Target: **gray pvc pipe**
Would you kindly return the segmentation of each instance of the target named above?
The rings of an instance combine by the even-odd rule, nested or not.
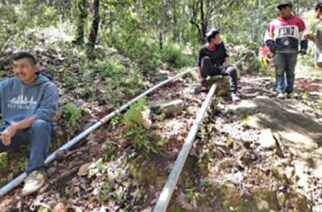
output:
[[[89,134],[90,133],[98,128],[104,124],[108,121],[113,117],[129,107],[129,106],[148,94],[152,92],[162,86],[172,81],[174,81],[186,74],[194,70],[195,69],[190,69],[180,73],[173,77],[161,82],[153,87],[147,90],[143,93],[129,101],[129,102],[113,112],[104,117],[96,123],[91,126],[81,133],[76,136],[58,149],[50,155],[47,158],[45,162],[47,164],[54,160],[59,152],[69,149],[70,147],[74,145]],[[27,174],[24,172],[7,184],[0,189],[0,197],[1,197],[18,185],[27,177]]]
[[[186,160],[199,129],[202,119],[204,115],[212,97],[214,94],[216,89],[216,85],[214,84],[211,88],[207,95],[207,96],[201,107],[195,120],[194,120],[192,128],[191,128],[183,146],[180,151],[172,170],[162,191],[160,195],[156,205],[154,209],[154,212],[165,212],[168,206],[175,188],[179,177],[184,166]]]

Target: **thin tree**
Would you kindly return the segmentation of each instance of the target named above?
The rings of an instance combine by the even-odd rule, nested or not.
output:
[[[100,0],[94,0],[93,11],[93,20],[90,32],[88,46],[88,55],[91,56],[93,55],[93,52],[94,50],[97,37],[98,30],[99,28],[100,16],[99,12]]]
[[[84,29],[85,21],[87,16],[86,7],[86,0],[77,0],[76,3],[76,7],[78,15],[77,22],[76,37],[74,41],[75,44],[78,45],[82,44],[84,41]]]

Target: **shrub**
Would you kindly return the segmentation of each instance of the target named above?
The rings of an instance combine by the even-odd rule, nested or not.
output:
[[[165,46],[161,53],[161,59],[162,61],[167,63],[170,67],[176,68],[180,68],[188,66],[193,65],[194,61],[195,60],[192,60],[190,56],[184,53],[183,52],[179,47],[171,46],[172,45],[169,45]]]
[[[74,104],[69,102],[63,106],[61,110],[62,110],[63,120],[65,121],[67,130],[71,136],[75,134],[81,127],[80,123],[81,113],[81,109]]]

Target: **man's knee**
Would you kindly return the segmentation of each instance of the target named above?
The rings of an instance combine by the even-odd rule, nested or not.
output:
[[[237,72],[235,68],[231,67],[228,67],[227,70],[227,74],[232,77],[236,77],[237,76]]]
[[[209,75],[212,75],[211,70],[213,69],[213,65],[211,61],[211,58],[207,56],[206,56],[202,58],[201,65],[201,75],[204,79],[205,78]]]
[[[208,56],[204,56],[202,59],[202,63],[207,63],[211,62],[211,58]]]
[[[51,123],[49,123],[43,120],[35,120],[32,125],[31,128],[34,131],[51,130]]]

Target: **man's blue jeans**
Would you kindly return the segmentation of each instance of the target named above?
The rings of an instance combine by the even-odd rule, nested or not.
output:
[[[295,68],[297,60],[297,53],[279,53],[275,55],[274,60],[276,72],[276,90],[278,93],[282,93],[285,91],[288,93],[292,93],[294,89]],[[284,76],[286,73],[286,90],[285,87],[285,80]]]
[[[47,156],[48,146],[49,148],[51,138],[52,128],[52,124],[42,120],[35,120],[30,128],[24,130],[18,131],[16,135],[12,138],[10,146],[4,146],[1,140],[0,143],[0,153],[8,150],[12,150],[16,148],[21,144],[26,144],[31,143],[30,158],[30,162],[26,169],[27,174],[35,170],[44,170],[44,162]],[[0,132],[3,132],[7,126],[0,127]]]

